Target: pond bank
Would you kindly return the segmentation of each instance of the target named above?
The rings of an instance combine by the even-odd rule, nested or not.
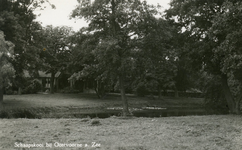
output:
[[[114,107],[100,108],[92,107],[94,108],[88,107],[85,108],[81,107],[44,107],[42,108],[31,108],[17,109],[1,111],[0,114],[0,118],[31,118],[29,119],[38,118],[84,118],[88,117],[93,118],[108,118],[112,116],[121,116],[122,110],[122,108],[118,107]],[[171,107],[167,108],[155,107],[143,107],[139,108],[130,108],[130,111],[134,117],[160,117],[183,116],[189,116],[212,115],[220,115],[227,114],[229,113],[225,111],[223,112],[214,110],[210,110],[206,109],[203,107]]]

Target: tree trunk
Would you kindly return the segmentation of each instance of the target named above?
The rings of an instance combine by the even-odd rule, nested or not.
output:
[[[241,114],[240,107],[240,100],[237,100],[235,103],[235,113],[237,114]]]
[[[123,104],[123,116],[127,116],[131,115],[128,108],[128,103],[127,98],[125,94],[125,90],[123,76],[121,76],[123,75],[119,76],[119,81],[120,89],[121,97]]]
[[[162,94],[161,87],[162,86],[158,85],[158,99],[161,99],[162,98]]]
[[[175,91],[175,97],[178,98],[179,96],[178,89],[177,91],[176,85],[174,89]]]
[[[0,105],[3,101],[3,87],[4,86],[0,85]]]
[[[53,72],[51,72],[51,76],[50,85],[50,93],[53,94],[54,94],[54,83],[55,73]]]
[[[60,79],[56,78],[56,92],[60,91],[59,90],[59,80]]]
[[[230,113],[236,114],[236,105],[231,92],[228,85],[227,79],[227,75],[225,74],[224,73],[221,77],[222,82],[222,86],[225,97],[226,100],[230,111]]]
[[[18,87],[18,95],[21,95],[22,93],[22,88],[20,87]]]
[[[96,84],[96,86],[94,83],[94,89],[96,93],[98,98],[101,99],[101,97],[99,91],[99,83],[97,79]]]

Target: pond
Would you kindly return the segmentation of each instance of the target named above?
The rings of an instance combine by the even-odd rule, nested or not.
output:
[[[141,108],[131,108],[130,110],[135,117],[163,117],[180,116],[205,115],[217,115],[228,114],[228,112],[224,111],[224,112],[213,110],[206,110],[205,108],[201,107],[192,108],[186,107],[173,107],[169,108],[155,107],[143,107]],[[107,118],[113,116],[121,116],[122,108],[120,107],[110,107],[105,109],[107,110],[104,112],[83,114],[74,114],[75,117],[81,117],[81,118],[89,116],[89,117],[94,118],[96,117],[101,118]]]
[[[62,109],[58,110],[46,109],[48,110],[42,109],[21,109],[13,111],[1,111],[0,114],[0,118],[54,118],[84,118],[88,117],[93,118],[99,117],[97,118],[107,118],[113,116],[121,116],[122,114],[122,107],[111,107],[99,109],[85,109],[75,108],[71,107],[71,108]],[[150,106],[148,107],[134,108],[130,108],[130,112],[136,117],[162,117],[181,116],[202,115],[212,115],[216,114],[217,115],[228,114],[228,112],[224,111],[224,112],[213,110],[209,110],[202,107],[172,107],[166,108],[162,107]]]

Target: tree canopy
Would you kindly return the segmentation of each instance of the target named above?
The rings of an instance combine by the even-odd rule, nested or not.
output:
[[[33,72],[34,68],[38,68],[39,63],[38,54],[37,42],[36,38],[36,34],[41,28],[41,24],[35,21],[36,16],[33,12],[34,10],[39,8],[42,9],[42,4],[50,2],[47,0],[25,0],[27,1],[19,0],[1,0],[0,5],[0,29],[4,32],[6,40],[12,42],[15,46],[13,55],[15,59],[11,61],[16,71],[15,73],[16,77],[15,79],[17,84],[21,88],[23,80],[23,70],[26,69],[30,70],[30,72]]]
[[[51,73],[51,77],[50,90],[52,94],[54,91],[53,87],[55,74],[59,71],[64,70],[68,65],[68,64],[70,57],[70,42],[68,38],[73,34],[71,28],[63,26],[59,27],[48,26],[42,30],[39,34],[40,39],[39,44],[40,42],[39,54],[40,60],[41,58],[42,70],[43,70],[48,73]]]
[[[5,86],[9,86],[7,85],[11,83],[10,82],[9,80],[13,77],[14,73],[14,70],[12,65],[9,61],[13,54],[13,52],[14,44],[8,41],[5,41],[4,34],[1,30],[0,33],[0,102],[4,101],[3,100],[3,87]]]
[[[99,41],[95,48],[91,50],[94,55],[98,68],[102,70],[102,75],[107,76],[107,75],[114,80],[117,80],[120,88],[121,96],[123,103],[123,115],[129,115],[128,104],[127,99],[125,95],[125,82],[130,73],[133,68],[134,60],[134,54],[136,49],[135,42],[135,37],[140,35],[140,30],[148,30],[149,26],[147,24],[152,22],[155,18],[155,16],[158,12],[155,7],[147,4],[146,1],[142,2],[138,0],[129,0],[125,1],[113,0],[98,0],[92,1],[88,0],[79,1],[79,6],[72,12],[72,17],[77,17],[84,18],[89,21],[89,25],[86,30],[95,36]]]
[[[187,53],[190,59],[194,62],[193,64],[198,67],[211,74],[219,77],[221,82],[225,98],[226,98],[229,108],[232,113],[238,113],[239,106],[240,100],[234,97],[230,89],[228,78],[232,78],[231,74],[235,73],[239,68],[240,64],[239,60],[240,56],[235,45],[239,44],[238,37],[240,28],[239,26],[240,22],[238,18],[240,14],[240,10],[241,2],[234,0],[225,1],[221,0],[213,1],[191,1],[173,0],[171,3],[171,9],[167,10],[167,18],[173,19],[176,23],[180,25],[181,30],[183,26],[183,32],[186,33],[188,38],[186,42]]]

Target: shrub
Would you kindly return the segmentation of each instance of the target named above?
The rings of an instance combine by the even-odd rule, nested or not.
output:
[[[219,82],[220,78],[212,77],[209,81],[205,86],[205,103],[204,103],[206,108],[215,109],[215,110],[224,111],[228,110],[227,103],[225,99],[225,97],[223,93],[221,82],[220,81]]]
[[[33,111],[25,109],[19,109],[21,110],[14,111],[12,115],[13,118],[27,118],[31,119],[38,118],[37,116]]]
[[[139,83],[136,88],[136,95],[139,96],[143,97],[144,96],[149,94],[149,92],[146,87],[144,83]]]
[[[40,116],[36,114],[33,110],[21,109],[16,109],[14,110],[1,110],[0,113],[0,118],[30,118],[28,119],[40,118]]]
[[[6,94],[9,95],[13,95],[14,93],[12,89],[10,88],[9,87],[6,91]]]
[[[26,88],[23,89],[22,93],[25,94],[34,94],[40,91],[42,86],[39,80],[38,79],[34,79],[30,81],[29,81],[26,87]]]
[[[10,118],[9,112],[5,110],[1,110],[3,111],[0,111],[0,118]]]
[[[68,87],[64,88],[62,91],[61,89],[61,93],[79,93],[81,91]]]

